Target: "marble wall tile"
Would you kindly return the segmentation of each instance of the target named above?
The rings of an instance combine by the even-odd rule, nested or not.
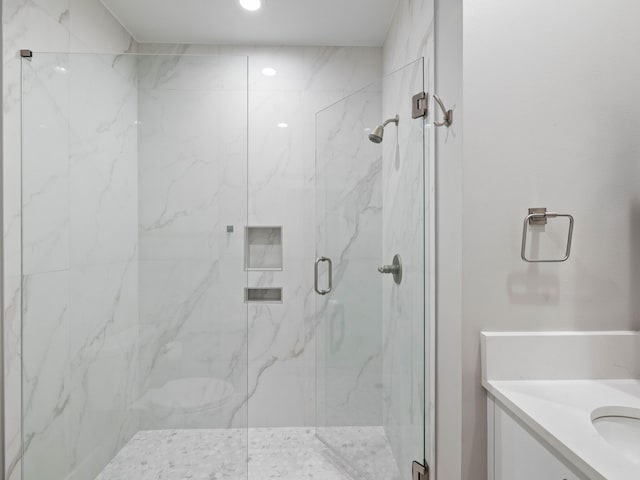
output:
[[[137,408],[142,409],[142,428],[164,428],[191,427],[225,428],[231,424],[239,426],[246,425],[246,419],[234,418],[237,408],[246,400],[246,308],[243,302],[241,287],[242,282],[221,274],[220,261],[143,261],[140,265],[140,323],[142,344],[140,353],[141,401]],[[190,408],[199,392],[181,388],[188,397],[175,397],[173,409],[169,400],[157,397],[178,385],[203,386],[190,379],[216,380],[220,385],[219,390],[209,383],[209,397],[204,397]],[[235,292],[230,288],[220,288],[228,281],[236,286]],[[239,255],[236,266],[242,269],[242,257]]]
[[[423,119],[411,119],[411,104],[405,101],[417,91],[421,91],[424,83],[423,61],[419,60],[408,66],[385,77],[383,85],[383,109],[385,119],[399,113],[400,119],[397,129],[391,129],[383,144],[383,181],[384,185],[383,232],[383,256],[390,260],[396,252],[401,255],[403,267],[402,284],[396,285],[389,276],[383,282],[383,377],[384,425],[390,445],[403,478],[411,476],[411,461],[424,458],[424,400],[425,300],[425,175]]]
[[[381,92],[379,84],[353,95],[317,114],[317,194],[316,213],[318,220],[317,236],[318,254],[330,256],[334,262],[334,290],[330,297],[317,298],[317,309],[322,321],[318,326],[318,426],[358,425],[382,425],[382,319],[381,312],[382,278],[376,269],[382,261],[382,149],[368,140],[367,136],[373,127],[381,122]]]
[[[130,37],[123,31],[97,35],[98,31],[105,32],[108,19],[99,0],[76,1],[62,0],[10,0],[3,3],[3,157],[4,258],[5,322],[5,377],[7,430],[7,475],[11,480],[22,478],[20,408],[23,402],[20,391],[22,380],[20,344],[25,344],[25,369],[40,349],[48,355],[58,348],[67,348],[69,339],[58,336],[49,350],[30,340],[48,336],[22,323],[23,307],[28,321],[30,313],[37,312],[38,319],[50,320],[44,309],[48,306],[52,315],[56,310],[56,299],[41,292],[43,282],[50,282],[51,291],[68,287],[68,272],[71,248],[68,232],[71,225],[68,192],[71,188],[69,164],[68,124],[70,109],[67,71],[68,59],[65,55],[36,57],[25,69],[38,70],[37,75],[30,77],[37,83],[27,84],[28,102],[37,102],[37,116],[29,116],[28,122],[41,121],[26,136],[32,135],[25,151],[24,176],[25,219],[21,217],[23,179],[21,175],[21,61],[18,55],[18,49],[27,48],[36,51],[69,52],[82,43],[90,46],[81,50],[121,51],[132,43]],[[46,399],[33,402],[31,390],[37,395],[40,390],[26,381],[24,402],[39,411],[30,410],[25,419],[25,428],[31,428],[31,432],[25,431],[25,440],[29,442],[24,474],[42,478],[42,464],[30,463],[31,458],[51,463],[52,468],[46,478],[54,478],[71,464],[68,433],[64,418],[69,407],[65,403],[55,420],[52,415],[50,425],[35,435],[32,427],[47,416],[47,410],[59,408]],[[58,370],[60,390],[51,399],[64,399],[69,383],[61,360],[54,360],[50,366]],[[25,227],[24,285],[32,287],[33,295],[26,296],[27,291],[21,293],[22,253],[21,222]],[[38,164],[28,160],[41,157],[48,161]],[[22,327],[25,338],[19,338]],[[74,28],[70,27],[72,12]],[[21,296],[26,300],[21,307]]]
[[[97,52],[114,53],[130,51],[135,51],[135,42],[129,33],[109,11],[100,0],[68,0],[69,18],[68,25],[70,33],[70,52]]]
[[[249,57],[249,154],[248,175],[249,180],[248,225],[283,225],[283,272],[250,272],[241,285],[284,287],[284,304],[249,306],[249,421],[254,426],[315,425],[315,372],[316,368],[315,329],[317,321],[311,272],[315,253],[314,187],[315,155],[315,113],[380,76],[381,62],[380,49],[365,49],[310,47],[259,47],[140,45],[139,52],[223,55],[245,55]],[[161,80],[178,87],[186,81],[173,66],[146,68],[154,73],[156,80],[145,80],[145,86]],[[164,245],[150,246],[157,240],[146,234],[147,251],[161,256]],[[175,237],[171,248],[184,251],[180,244],[193,238]],[[264,77],[260,71],[267,65],[277,70],[277,76]],[[228,240],[235,250],[242,239],[234,233]],[[221,79],[215,83],[216,88],[226,88],[227,80]],[[235,299],[240,292],[231,288],[229,298]],[[288,123],[288,129],[277,128],[280,122]],[[193,243],[190,252],[202,250]],[[233,198],[228,198],[229,206],[235,205]],[[284,395],[288,400],[285,406],[281,400]],[[197,76],[187,81],[198,83]],[[155,201],[150,205],[163,205]]]
[[[244,55],[213,55],[174,55],[158,56],[152,55],[138,57],[138,82],[140,90],[170,90],[210,92],[211,93],[232,90],[246,92],[247,80],[247,66],[248,58]],[[225,117],[221,113],[220,118]]]
[[[70,396],[69,407],[69,432],[73,440],[69,446],[72,455],[69,478],[78,480],[95,477],[120,449],[138,430],[138,416],[132,408],[138,396],[138,382],[137,371],[139,342],[138,333],[137,260],[133,257],[128,263],[93,266],[73,269],[70,273],[70,292],[72,300],[69,307],[70,329],[70,363],[68,367]]]
[[[309,92],[320,92],[324,91],[343,92],[343,96],[360,89],[379,79],[374,73],[381,67],[380,49],[374,48],[340,47],[307,47],[301,48],[302,62],[302,90]]]
[[[68,69],[70,117],[69,156],[69,199],[68,214],[70,219],[69,234],[71,246],[70,260],[72,267],[126,262],[131,259],[136,250],[137,240],[137,93],[135,78],[135,59],[126,56],[77,54],[70,55]]]
[[[20,462],[22,439],[21,435],[22,415],[20,414],[22,406],[22,397],[21,330],[21,277],[17,275],[9,276],[5,275],[3,283],[5,291],[4,307],[5,333],[5,406],[6,412],[11,414],[5,416],[5,448],[6,478],[20,478],[21,472],[21,466]]]
[[[19,49],[30,49],[34,51],[50,51],[67,52],[69,48],[69,0],[10,0],[3,3],[3,60],[5,64],[13,59],[17,59]],[[6,85],[17,83],[19,86],[19,78],[10,77],[2,79]]]
[[[419,58],[425,58],[425,67],[429,68],[434,59],[434,1],[430,0],[400,0],[383,46],[383,55],[384,73],[388,74],[409,64]]]
[[[59,371],[60,379],[47,372],[47,378],[62,387],[67,396],[60,422],[66,441],[58,447],[65,451],[54,454],[55,460],[38,452],[38,448],[47,448],[47,437],[40,441],[39,418],[50,416],[52,394],[47,391],[31,403],[27,395],[24,400],[25,443],[34,435],[36,454],[24,456],[23,467],[24,478],[40,478],[43,472],[51,469],[56,478],[85,478],[95,476],[137,430],[135,416],[130,414],[137,378],[132,375],[137,364],[137,276],[136,87],[132,62],[124,63],[116,56],[38,54],[25,68],[34,70],[26,83],[25,103],[38,102],[38,107],[24,113],[24,136],[37,144],[40,137],[50,140],[33,147],[27,142],[23,149],[23,267],[26,275],[51,272],[64,273],[66,333],[52,338],[52,346],[42,347],[42,332],[36,329],[23,331],[24,361],[24,381],[28,382],[26,363],[30,355],[39,355],[50,349],[65,348],[66,360],[49,363]],[[25,227],[46,225],[47,216],[63,219],[64,242],[55,243],[53,248],[39,240],[58,238],[50,232]],[[46,296],[23,296],[23,311],[46,311],[56,299]],[[51,188],[59,180],[64,188]],[[46,208],[36,201],[44,197]],[[35,424],[32,435],[26,427]]]
[[[270,274],[249,276],[249,286],[265,285],[284,286],[285,306],[263,306],[250,311],[250,388],[256,388],[249,405],[250,424],[256,426],[279,426],[281,421],[272,414],[278,403],[275,391],[285,391],[291,400],[288,414],[281,413],[280,418],[289,418],[289,425],[315,425],[315,373],[316,368],[315,331],[317,320],[313,287],[312,267],[315,254],[315,222],[313,213],[315,180],[315,112],[350,94],[351,68],[341,68],[348,57],[357,66],[359,87],[364,86],[376,77],[378,58],[374,48],[358,59],[358,49],[332,49],[311,48],[301,49],[286,62],[281,63],[283,54],[291,52],[281,50],[270,58],[268,49],[259,59],[250,56],[250,80],[256,78],[256,90],[250,93],[249,224],[283,225],[284,271]],[[285,72],[274,77],[258,79],[259,72],[263,66],[271,66],[280,72],[282,64]],[[293,62],[298,62],[296,70],[303,73],[302,77],[286,78]],[[279,122],[288,123],[287,130],[276,127]],[[301,80],[294,92],[287,86]],[[271,339],[267,349],[264,344],[264,337]]]
[[[245,281],[243,240],[247,208],[247,121],[246,58],[153,56],[141,59],[138,68],[140,73],[139,122],[139,153],[140,319],[143,342],[140,370],[142,390],[138,408],[142,411],[142,428],[180,428],[246,426],[246,319],[246,308],[243,298]],[[234,233],[228,233],[226,226],[234,226]]]
[[[429,115],[424,121],[411,120],[406,103],[408,98],[420,91],[435,93],[434,2],[430,0],[400,0],[383,46],[383,70],[388,76],[383,91],[385,118],[397,112],[407,112],[398,129],[398,148],[394,153],[389,145],[385,145],[385,157],[388,161],[385,170],[385,233],[400,229],[398,234],[385,237],[385,248],[402,249],[407,253],[401,253],[408,276],[397,291],[390,285],[385,292],[385,376],[384,380],[385,400],[385,426],[393,452],[403,476],[411,475],[407,468],[413,460],[424,458],[434,467],[435,455],[435,434],[432,421],[435,415],[434,393],[435,365],[435,322],[433,300],[435,296],[430,275],[434,271],[435,255],[431,242],[435,234],[435,153],[434,146],[436,129],[432,122],[441,115],[432,102]],[[422,430],[426,433],[426,443],[422,449]],[[423,59],[419,67],[412,63],[419,58]],[[418,168],[417,157],[423,167],[420,171],[411,168]],[[455,136],[455,128],[445,134]],[[421,192],[425,193],[421,202],[417,199]],[[418,414],[424,408],[426,416]],[[417,270],[418,263],[425,266]],[[421,242],[410,243],[409,239]]]
[[[3,3],[3,158],[4,262],[6,276],[20,275],[21,261],[21,174],[20,167],[21,145],[21,61],[18,53],[21,48],[30,48],[34,50],[48,50],[66,52],[69,46],[68,19],[68,0],[39,1],[11,0]]]
[[[23,275],[69,269],[69,147],[67,140],[69,136],[69,85],[67,76],[68,56],[63,55],[43,55],[23,65],[24,93],[22,131],[23,144],[22,149],[22,261]]]
[[[65,55],[42,56],[24,66],[25,92],[23,131],[24,142],[22,168],[22,220],[23,230],[22,269],[24,276],[21,304],[22,318],[22,365],[21,376],[23,391],[22,406],[16,412],[23,412],[23,440],[24,444],[23,473],[26,478],[35,478],[49,470],[53,478],[64,478],[70,462],[68,431],[69,397],[68,383],[69,341],[69,289],[68,186],[69,181],[68,162],[68,84],[63,73],[67,60]]]
[[[22,353],[23,371],[24,452],[22,461],[23,475],[25,479],[49,478],[62,480],[69,472],[71,441],[68,430],[70,393],[68,368],[70,351],[69,338],[69,271],[59,271],[25,276],[23,283],[24,306],[22,311],[24,344]]]
[[[68,28],[69,0],[37,1],[11,0],[3,3],[3,159],[4,259],[6,276],[20,275],[21,261],[21,173],[20,168],[21,146],[21,62],[18,51],[27,48],[37,51],[53,51],[66,52],[69,48],[69,33]]]

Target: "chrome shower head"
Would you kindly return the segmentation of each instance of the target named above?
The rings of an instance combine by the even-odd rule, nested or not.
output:
[[[375,128],[373,132],[369,134],[369,140],[374,143],[378,144],[382,142],[383,138],[384,130],[384,126],[380,125]]]
[[[399,117],[397,114],[395,117],[387,120],[381,125],[377,126],[373,131],[373,132],[369,134],[369,140],[374,143],[378,144],[383,141],[384,129],[389,123],[395,123],[397,126],[399,122]]]

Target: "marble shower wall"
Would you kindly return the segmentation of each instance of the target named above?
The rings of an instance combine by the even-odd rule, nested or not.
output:
[[[331,258],[333,262],[333,290],[330,295],[316,298],[319,323],[317,327],[318,405],[317,426],[331,428],[318,430],[323,439],[340,452],[344,443],[344,437],[336,442],[331,434],[335,426],[382,425],[382,277],[376,270],[381,263],[382,245],[382,147],[370,142],[367,137],[372,128],[381,123],[382,113],[381,83],[376,84],[355,94],[316,114],[317,131],[316,184],[317,254]],[[327,285],[326,269],[322,268],[321,286]]]
[[[134,47],[131,37],[97,0],[8,0],[3,2],[3,137],[4,279],[5,362],[6,476],[11,480],[21,479],[20,443],[21,435],[21,330],[22,326],[21,287],[21,184],[20,101],[21,83],[19,49],[26,48],[36,51],[79,52],[124,52]],[[42,299],[35,302],[41,305],[47,302],[50,308],[45,312],[32,308],[25,312],[26,317],[37,318],[41,314],[47,313],[50,323],[38,325],[38,337],[47,338],[47,332],[61,334],[70,324],[72,318],[82,314],[79,309],[75,312],[59,301],[66,298],[70,287],[80,280],[79,275],[101,275],[110,286],[118,283],[117,276],[123,272],[128,260],[121,257],[120,271],[106,268],[99,272],[88,264],[72,278],[59,267],[64,266],[58,253],[49,260],[42,256],[36,263],[37,252],[33,251],[30,274],[25,280],[25,299]],[[78,345],[77,339],[65,337],[58,346],[68,351],[55,357],[60,361],[70,361],[72,344]],[[49,103],[43,103],[42,114],[51,114],[53,120],[69,113],[71,107],[66,103],[66,111],[56,111],[49,95]],[[62,151],[59,146],[48,152],[52,168],[60,168],[60,163],[54,159],[70,153]],[[71,178],[57,177],[56,181],[48,183],[47,195]],[[41,134],[38,141],[52,141],[53,137]],[[60,92],[61,85],[54,82],[47,86]],[[92,394],[92,387],[88,386],[87,405]],[[109,307],[91,318],[96,321]],[[55,176],[59,172],[47,169],[48,174]],[[90,368],[99,368],[97,358]],[[61,79],[57,71],[51,78]],[[25,325],[25,335],[29,334],[29,325]],[[47,227],[56,228],[54,223],[49,222]],[[74,226],[66,219],[68,229]],[[56,247],[59,254],[63,242]],[[76,154],[81,155],[81,149],[75,149]],[[67,383],[67,389],[76,387]],[[44,109],[46,104],[53,109]],[[130,268],[127,274],[134,275]],[[40,207],[47,208],[41,201]]]
[[[137,430],[137,420],[130,407],[136,397],[138,337],[137,259],[136,102],[135,59],[125,56],[82,54],[35,54],[33,60],[24,64],[22,189],[23,259],[23,426],[24,432],[23,479],[92,479]]]
[[[249,272],[248,284],[284,286],[284,303],[249,307],[249,407],[252,426],[309,425],[315,424],[315,299],[312,290],[312,263],[315,254],[313,204],[315,141],[314,113],[381,76],[381,49],[370,48],[312,47],[150,47],[146,49],[249,56],[249,158],[250,191],[255,192],[248,200],[249,224],[284,226],[284,270],[280,272]],[[130,111],[110,112],[105,107],[100,125],[77,125],[79,135],[70,137],[69,151],[55,154],[69,158],[67,174],[49,170],[51,188],[69,188],[68,218],[58,217],[58,222],[42,223],[65,234],[48,237],[51,257],[36,249],[25,258],[32,269],[24,282],[26,303],[33,306],[25,311],[25,335],[45,313],[35,307],[47,304],[48,332],[62,337],[50,344],[61,349],[46,366],[66,369],[82,382],[72,381],[71,374],[63,374],[64,389],[49,397],[63,402],[65,414],[54,420],[35,416],[34,421],[47,422],[65,431],[58,448],[75,437],[83,439],[82,449],[58,457],[52,471],[76,466],[79,476],[92,469],[93,459],[81,466],[75,456],[111,449],[129,433],[122,429],[104,449],[95,446],[90,432],[105,424],[118,425],[114,415],[124,415],[123,398],[109,399],[110,406],[99,405],[95,394],[101,387],[92,382],[102,374],[105,363],[113,364],[114,346],[130,348],[116,338],[119,334],[136,344],[137,336],[125,334],[129,319],[137,310],[136,251],[123,255],[132,244],[126,234],[121,246],[100,242],[106,228],[126,228],[135,209],[122,207],[131,186],[108,183],[123,173],[124,162],[114,160],[110,168],[99,162],[94,173],[83,159],[92,146],[82,139],[82,127],[96,127],[96,143],[121,159],[128,155],[127,147],[117,153],[109,149],[107,129],[125,119]],[[13,480],[21,477],[20,444],[22,291],[21,287],[20,94],[20,48],[66,52],[121,52],[136,48],[129,35],[96,0],[11,0],[3,2],[4,44],[4,163],[5,343],[5,365],[8,477]],[[79,228],[91,205],[71,204],[72,194],[85,195],[104,211],[88,229]],[[226,300],[242,293],[234,291],[209,309],[228,319]],[[90,192],[80,183],[72,190],[74,179],[88,174],[98,182]],[[175,302],[189,309],[194,299],[183,293],[194,287],[185,283]],[[236,229],[234,240],[225,246],[240,253],[243,234]],[[179,345],[167,343],[167,360],[181,357]],[[89,307],[100,306],[77,332],[75,319],[84,318]],[[267,65],[278,69],[277,77],[263,77],[259,71]],[[223,392],[235,380],[207,385]],[[87,411],[112,412],[107,415],[83,415],[83,428],[77,418]],[[36,356],[24,362],[36,369],[44,360]],[[74,110],[72,104],[55,112],[61,118]],[[232,366],[237,365],[239,349],[225,344],[220,347],[235,349]],[[99,325],[102,320],[110,322],[100,336]],[[64,403],[67,393],[74,392],[74,401]],[[277,122],[288,122],[289,129],[278,129]],[[127,391],[138,401],[138,392],[134,387]],[[120,129],[120,142],[131,138]],[[44,435],[34,443],[34,453],[39,441],[47,443]],[[103,288],[100,296],[88,286]],[[55,404],[41,406],[59,412]],[[81,236],[72,244],[72,232]],[[113,56],[115,72],[121,67]],[[61,259],[67,249],[68,265]],[[46,348],[33,344],[34,352]],[[109,381],[134,381],[120,377]],[[136,361],[121,355],[122,362]],[[211,373],[207,367],[194,371]],[[69,64],[69,72],[80,67]],[[118,220],[108,215],[123,214]],[[223,258],[234,262],[233,254]],[[174,372],[184,367],[174,365]]]
[[[315,163],[315,113],[360,88],[380,78],[382,57],[380,48],[311,47],[261,47],[145,45],[138,46],[140,52],[238,55],[249,56],[248,224],[260,226],[282,225],[283,229],[283,271],[249,271],[246,282],[232,286],[226,298],[232,301],[243,296],[242,287],[283,287],[283,300],[281,304],[249,304],[248,309],[249,332],[248,413],[250,426],[302,426],[315,424],[315,377],[316,363],[315,340],[315,294],[313,290],[313,261],[315,257],[314,180]],[[243,232],[237,228],[227,239],[236,253],[242,248]],[[277,76],[264,77],[260,71],[268,65],[277,70]],[[289,128],[278,128],[278,123],[287,123]]]
[[[142,340],[140,360],[142,395],[136,407],[142,412],[142,429],[246,427],[247,366],[246,355],[247,308],[242,298],[247,275],[244,270],[243,237],[247,214],[247,57],[181,56],[154,55],[139,57],[139,145],[140,325]]]
[[[385,119],[399,114],[400,119],[397,131],[386,132],[385,136],[382,173],[383,181],[383,258],[388,264],[396,253],[402,257],[403,271],[402,283],[398,285],[388,276],[383,282],[383,424],[402,477],[411,478],[411,461],[423,459],[424,403],[425,293],[425,191],[423,119],[412,119],[410,97],[423,89],[423,61],[420,60],[384,78],[383,85],[383,110]]]
[[[431,99],[429,118],[422,120],[411,120],[408,99],[420,91],[435,93],[434,0],[400,0],[383,47],[385,82],[383,86],[383,111],[386,118],[401,113],[397,149],[385,142],[383,174],[384,182],[384,255],[389,258],[396,252],[401,253],[407,274],[400,287],[385,283],[384,306],[384,425],[403,478],[410,477],[410,461],[426,458],[432,468],[435,460],[435,431],[433,421],[435,414],[434,390],[435,346],[435,319],[433,281],[435,261],[434,239],[435,233],[435,135],[434,118],[441,118]],[[423,452],[422,429],[426,431],[426,444]],[[446,133],[455,135],[455,127]]]
[[[283,286],[284,296],[282,305],[252,306],[249,312],[249,355],[250,365],[249,388],[254,391],[249,404],[250,426],[299,426],[316,424],[316,331],[315,303],[317,296],[313,290],[313,262],[315,257],[314,180],[316,150],[315,145],[315,114],[319,110],[379,78],[381,66],[380,49],[307,47],[305,48],[261,49],[250,56],[250,103],[249,224],[283,225],[284,264],[282,272],[249,272],[249,286]],[[278,70],[277,77],[264,77],[260,72],[264,66],[271,66]],[[277,127],[278,122],[286,122],[290,128],[282,129]]]

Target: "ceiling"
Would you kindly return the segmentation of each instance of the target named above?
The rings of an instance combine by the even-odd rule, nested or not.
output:
[[[139,43],[192,43],[225,44],[376,46],[381,46],[388,30],[398,0],[263,0],[263,8],[255,12],[249,12],[240,7],[237,0],[101,0],[104,4],[125,27]]]

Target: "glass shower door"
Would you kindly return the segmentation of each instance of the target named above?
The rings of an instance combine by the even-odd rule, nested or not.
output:
[[[356,479],[412,479],[412,461],[423,463],[425,456],[425,351],[426,347],[425,314],[426,299],[425,254],[425,155],[424,118],[411,119],[411,96],[424,90],[424,61],[419,60],[318,113],[316,117],[316,242],[318,259],[316,263],[317,375],[317,434],[335,460]],[[377,126],[398,115],[398,127],[392,121],[385,125],[382,143],[374,143],[368,137]],[[393,263],[395,255],[401,264],[401,276]]]
[[[247,57],[168,55],[105,55],[36,53],[22,60],[21,259],[23,480],[81,480],[185,478],[203,474],[241,480],[248,477],[247,390],[247,308],[242,295],[247,282],[242,233],[247,217]]]

